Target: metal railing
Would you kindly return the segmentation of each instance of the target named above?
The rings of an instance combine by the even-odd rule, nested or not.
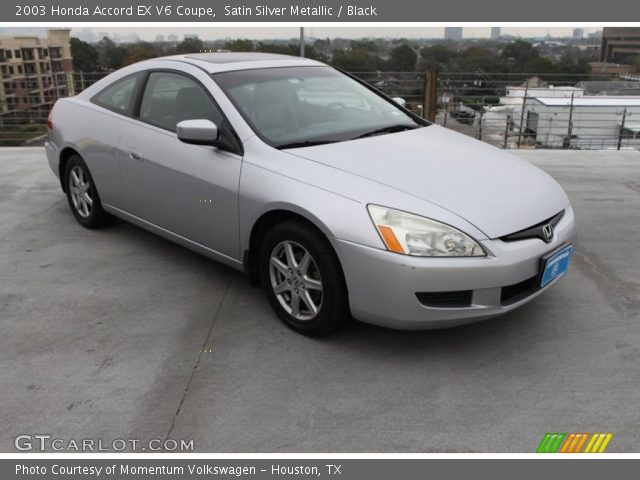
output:
[[[49,71],[38,75],[22,74],[12,74],[3,73],[0,80],[4,87],[0,96],[0,146],[11,146],[32,145],[41,143],[46,135],[47,130],[46,125],[48,113],[57,99],[71,95],[75,95],[105,76],[109,72],[73,73],[57,72]]]
[[[633,95],[620,95],[616,92],[614,101],[605,100],[609,95],[600,91],[595,97],[588,91],[573,88],[581,82],[608,82],[635,81],[634,75],[622,78],[619,74],[531,74],[464,72],[431,72],[437,80],[429,82],[428,73],[376,72],[356,72],[356,76],[368,82],[388,95],[403,97],[412,111],[439,124],[503,148],[619,149],[624,148],[640,149],[640,89]]]
[[[426,72],[353,72],[356,76],[392,97],[402,97],[412,111],[441,125],[503,148],[640,149],[640,97],[622,96],[614,104],[592,99],[587,101],[581,98],[582,91],[567,89],[583,81],[634,81],[621,78],[619,74],[602,75],[529,74],[467,72]],[[46,119],[51,106],[60,97],[78,93],[105,76],[105,72],[80,73],[49,75],[52,80],[44,84],[42,78],[24,79],[3,76],[5,96],[0,99],[0,146],[38,144],[46,134]],[[554,99],[551,103],[539,100],[550,96]]]

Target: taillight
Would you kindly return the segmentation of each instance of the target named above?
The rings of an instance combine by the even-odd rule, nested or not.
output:
[[[52,111],[51,109],[48,115],[47,122],[47,128],[49,129],[53,129],[52,116]]]

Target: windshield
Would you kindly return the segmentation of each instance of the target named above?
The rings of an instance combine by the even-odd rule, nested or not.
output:
[[[332,68],[331,67],[292,67],[246,70],[217,73],[212,76],[253,129],[264,141],[277,148],[291,148],[349,140],[365,136],[395,132],[429,125],[406,113],[393,102],[377,94],[358,82]]]

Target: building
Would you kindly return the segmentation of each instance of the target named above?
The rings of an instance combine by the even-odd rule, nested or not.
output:
[[[599,31],[588,33],[587,36],[587,43],[590,45],[597,45],[598,49],[600,48],[601,39],[602,35],[602,30],[597,30]]]
[[[177,42],[178,40],[178,35],[174,34],[169,34],[168,37],[168,41],[171,42]]]
[[[444,32],[444,38],[447,40],[462,40],[463,36],[463,28],[461,27],[445,27]]]
[[[575,98],[582,97],[584,93],[584,89],[578,87],[564,86],[545,86],[541,87],[531,86],[506,86],[506,96],[500,98],[500,106],[512,106],[520,109],[526,94],[527,99],[534,97],[559,98]]]
[[[638,76],[637,81],[582,81],[575,85],[575,87],[582,89],[585,96],[640,96],[640,76]]]
[[[523,139],[527,143],[549,148],[608,149],[616,149],[619,141],[624,148],[640,148],[640,122],[634,119],[640,118],[640,97],[620,96],[607,97],[603,96],[589,97],[584,96],[579,98],[539,97],[528,99],[523,118]],[[519,127],[519,119],[516,114],[514,120],[516,131]]]
[[[491,30],[490,38],[493,40],[497,40],[500,39],[501,35],[501,27],[492,27]]]
[[[581,81],[573,86],[536,85],[530,82],[528,86],[523,85],[511,86],[506,86],[506,95],[500,98],[500,105],[522,105],[522,101],[526,93],[527,98],[535,97],[556,98],[560,98],[600,96],[627,96],[631,97],[636,96],[640,97],[640,75],[637,80],[623,81]]]
[[[159,43],[166,42],[165,37],[164,35],[158,34],[155,38],[155,42]]]
[[[73,64],[70,46],[70,29],[65,29],[48,30],[47,38],[33,37],[8,37],[0,38],[0,71],[2,78],[0,85],[0,113],[4,116],[13,112],[28,111],[32,112],[48,111],[57,98],[74,94],[73,87]]]
[[[640,67],[636,65],[620,64],[604,62],[589,62],[591,69],[591,74],[632,74],[638,71]]]
[[[632,58],[640,55],[640,27],[604,27],[602,33],[600,57],[600,62],[613,63],[629,63]]]
[[[599,82],[585,81],[573,86],[506,86],[506,96],[500,98],[500,105],[484,108],[482,119],[483,133],[488,137],[493,137],[496,141],[503,142],[505,129],[509,129],[511,142],[515,143],[518,138],[521,144],[546,148],[613,149],[618,148],[618,141],[622,148],[640,148],[640,84],[632,82]]]
[[[585,32],[583,28],[574,28],[573,31],[572,37],[575,39],[583,39],[584,37]]]

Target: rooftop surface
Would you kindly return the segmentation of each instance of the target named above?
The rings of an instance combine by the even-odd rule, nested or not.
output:
[[[586,95],[640,95],[640,82],[610,81],[583,81],[576,84],[576,86],[584,89]]]
[[[354,322],[332,338],[310,339],[291,332],[278,321],[260,290],[252,288],[241,274],[122,221],[98,232],[77,225],[41,148],[1,148],[0,153],[0,317],[0,425],[0,452],[14,452],[14,438],[21,433],[46,433],[65,439],[168,438],[193,439],[197,452],[534,452],[545,432],[614,432],[608,452],[640,452],[640,257],[637,246],[640,235],[640,151],[514,151],[544,169],[563,185],[574,205],[580,236],[568,275],[552,289],[525,306],[505,316],[469,326],[440,331],[398,332]]]
[[[586,106],[591,106],[614,107],[618,106],[622,107],[627,106],[640,106],[640,96],[617,96],[611,97],[601,96],[583,97],[575,97],[573,100],[573,107]],[[547,106],[570,106],[572,103],[572,99],[569,97],[535,97],[536,100]]]

